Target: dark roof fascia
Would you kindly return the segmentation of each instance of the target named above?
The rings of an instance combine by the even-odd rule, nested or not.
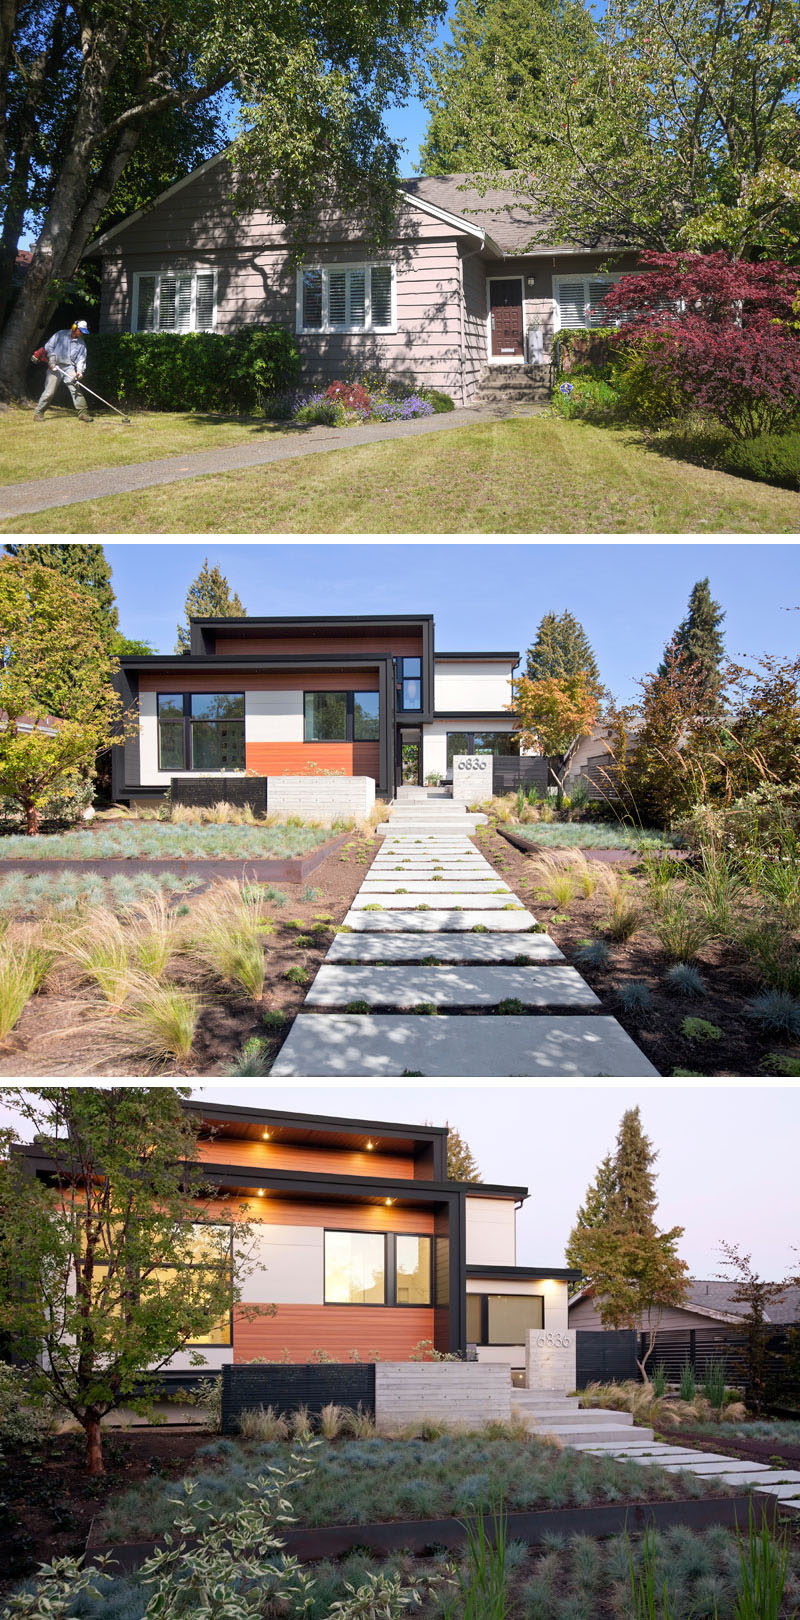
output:
[[[304,628],[317,625],[327,627],[379,624],[388,626],[405,625],[416,625],[433,621],[433,614],[395,615],[371,615],[292,616],[272,617],[249,616],[227,617],[211,617],[191,616],[190,623],[209,629],[220,628],[226,630],[239,628],[245,632],[255,629],[262,630],[272,627]]]
[[[471,708],[466,710],[452,711],[436,710],[433,716],[434,720],[457,720],[461,719],[470,720],[475,719],[496,721],[501,720],[513,720],[516,716],[511,710],[485,711]]]
[[[391,660],[391,653],[353,653],[322,654],[316,653],[283,655],[263,654],[220,655],[208,654],[138,655],[120,656],[120,667],[140,671],[167,669],[175,672],[184,669],[223,670],[294,669],[312,666],[318,668],[334,668],[343,664],[354,668],[370,666],[384,660]]]
[[[453,660],[462,661],[466,660],[485,661],[507,661],[518,662],[521,656],[518,651],[483,651],[443,652],[436,650],[435,655],[435,662]]]
[[[353,1134],[395,1135],[406,1139],[414,1137],[425,1140],[448,1135],[448,1126],[417,1125],[366,1119],[299,1113],[288,1111],[188,1100],[183,1103],[184,1109],[203,1118],[240,1120],[244,1122],[267,1124],[271,1121],[292,1128],[331,1129],[339,1133],[349,1131]]]
[[[529,1266],[484,1266],[467,1264],[466,1269],[467,1277],[503,1280],[544,1278],[557,1280],[578,1281],[581,1277],[583,1272],[579,1269],[548,1266],[533,1267]]]

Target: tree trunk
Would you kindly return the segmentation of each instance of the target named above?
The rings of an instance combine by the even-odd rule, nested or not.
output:
[[[92,1476],[104,1475],[105,1471],[102,1450],[102,1431],[99,1417],[94,1413],[87,1413],[83,1420],[83,1426],[86,1434],[87,1450],[87,1461],[88,1473]]]
[[[26,831],[29,836],[35,836],[39,834],[39,814],[36,804],[32,801],[23,801],[24,810],[26,819]]]

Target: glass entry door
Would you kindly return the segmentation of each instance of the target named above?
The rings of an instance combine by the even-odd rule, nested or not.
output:
[[[409,786],[421,785],[421,771],[422,761],[421,732],[419,728],[403,728],[398,729],[398,758],[399,774],[402,785]]]

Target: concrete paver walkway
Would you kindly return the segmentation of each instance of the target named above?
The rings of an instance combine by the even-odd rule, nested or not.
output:
[[[575,1449],[611,1456],[618,1460],[635,1461],[644,1465],[655,1464],[669,1472],[693,1472],[699,1476],[736,1487],[750,1488],[775,1496],[784,1508],[800,1513],[800,1470],[778,1468],[773,1464],[760,1464],[741,1459],[735,1459],[713,1451],[701,1452],[678,1443],[669,1444],[648,1439],[653,1431],[632,1429],[629,1439],[603,1444],[588,1440],[574,1441]]]
[[[601,1015],[599,1000],[578,971],[564,963],[560,951],[468,837],[477,822],[449,800],[392,808],[383,843],[311,987],[271,1072],[277,1076],[371,1075],[639,1077],[657,1073],[614,1017]]]
[[[397,439],[417,436],[541,412],[542,406],[491,406],[459,408],[447,414],[355,428],[290,427],[276,435],[265,428],[263,439],[210,450],[96,469],[91,471],[16,483],[0,488],[0,520],[179,481],[260,466],[286,460]]]

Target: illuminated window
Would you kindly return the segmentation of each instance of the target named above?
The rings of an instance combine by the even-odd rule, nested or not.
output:
[[[326,1231],[325,1236],[325,1302],[341,1304],[382,1305],[386,1303],[386,1240],[383,1234]]]

